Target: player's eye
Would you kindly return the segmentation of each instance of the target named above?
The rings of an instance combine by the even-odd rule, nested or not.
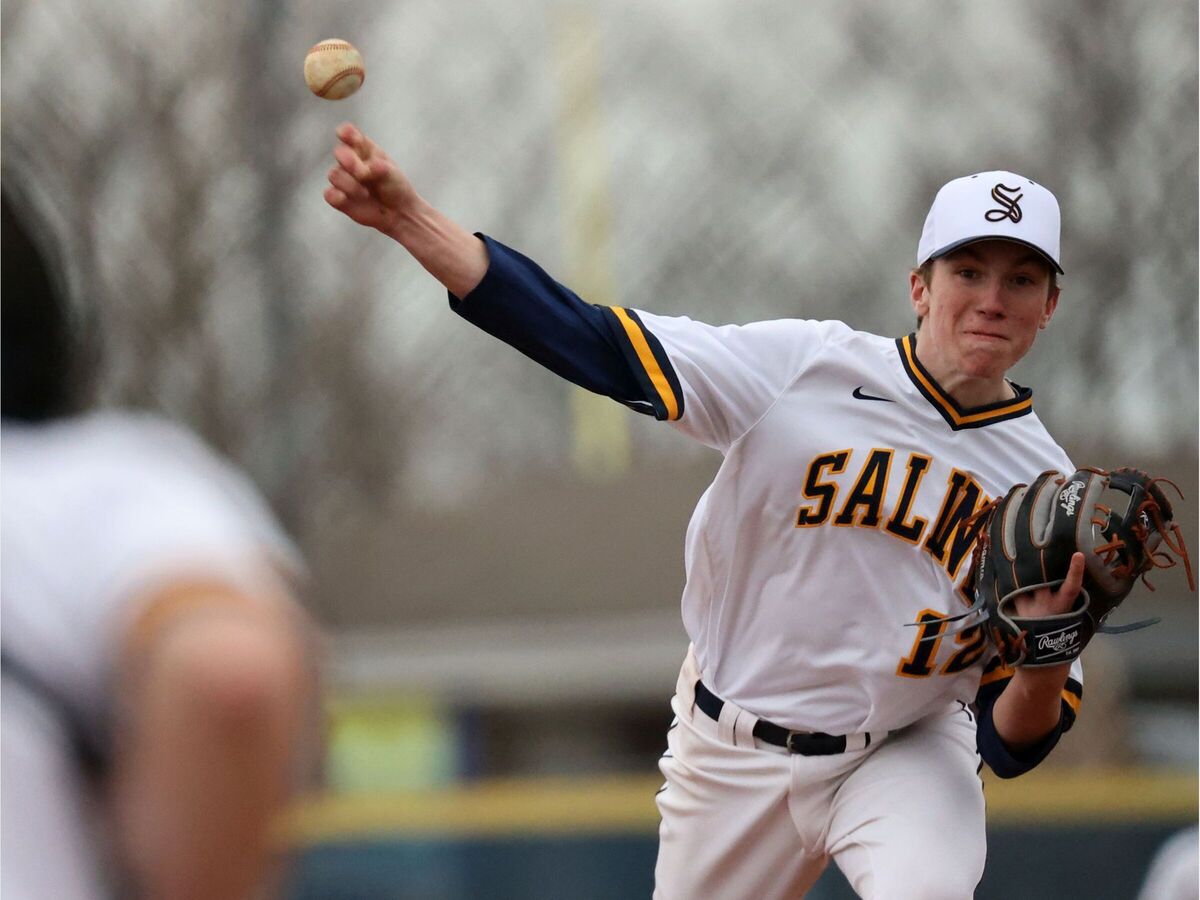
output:
[[[958,276],[966,280],[974,280],[980,277],[980,273],[975,269],[967,267],[963,267],[958,270]]]

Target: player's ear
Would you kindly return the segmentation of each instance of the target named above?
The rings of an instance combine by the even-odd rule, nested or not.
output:
[[[918,318],[924,318],[929,313],[928,285],[921,269],[913,269],[910,273],[910,299],[914,311]]]
[[[1057,307],[1061,292],[1061,287],[1055,285],[1050,291],[1046,301],[1042,318],[1039,326],[1042,330],[1047,327]]]

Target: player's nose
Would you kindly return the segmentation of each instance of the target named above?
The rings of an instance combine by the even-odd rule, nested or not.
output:
[[[1002,279],[988,279],[982,290],[978,293],[978,303],[980,311],[991,316],[1001,316],[1005,314],[1007,305],[1005,295],[1005,289]]]

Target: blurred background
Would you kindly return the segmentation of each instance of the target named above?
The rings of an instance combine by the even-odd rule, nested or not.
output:
[[[4,174],[33,184],[70,239],[81,321],[100,333],[96,402],[157,409],[191,426],[253,476],[311,563],[307,602],[328,633],[328,789],[296,810],[294,898],[648,897],[658,826],[653,802],[675,676],[687,644],[678,615],[684,527],[720,459],[652,420],[571,387],[449,313],[444,292],[395,245],[344,220],[321,200],[337,122],[350,118],[387,148],[429,200],[462,223],[526,252],[589,300],[726,323],[787,316],[837,319],[888,336],[912,330],[906,283],[926,209],[943,181],[981,169],[1013,169],[1051,187],[1063,205],[1065,288],[1057,318],[1014,377],[1034,387],[1037,412],[1080,464],[1139,466],[1174,479],[1186,495],[1177,516],[1197,546],[1197,4],[1180,0],[1096,0],[873,3],[691,0],[478,0],[464,3],[288,0],[5,0],[2,11]],[[1162,616],[1162,625],[1090,646],[1081,720],[1044,767],[1015,783],[988,783],[991,853],[979,897],[1132,897],[1160,842],[1197,817],[1197,602],[1176,571],[1137,593],[1118,619]],[[312,97],[300,71],[308,46],[332,36],[356,43],[367,63],[363,90],[338,104]],[[853,896],[833,872],[812,896]]]

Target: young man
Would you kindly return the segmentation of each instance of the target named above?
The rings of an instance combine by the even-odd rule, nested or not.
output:
[[[386,154],[349,124],[340,126],[325,200],[358,223],[376,228],[402,245],[449,290],[454,311],[566,378],[665,421],[724,454],[723,465],[697,506],[688,531],[683,617],[692,645],[678,681],[658,803],[662,816],[656,898],[788,898],[803,895],[832,857],[862,897],[962,900],[972,895],[984,869],[985,837],[979,754],[1006,778],[1036,766],[1071,724],[1081,695],[1079,668],[1005,669],[977,627],[950,637],[943,617],[963,607],[971,541],[958,526],[991,498],[1047,469],[1075,469],[1032,412],[1031,393],[1005,377],[1050,321],[1059,299],[1059,210],[1048,190],[1012,172],[990,172],[951,181],[937,194],[927,220],[908,288],[919,329],[899,341],[858,332],[839,322],[786,320],[720,327],[635,310],[590,306],[514,250],[461,229],[426,203]],[[1076,553],[1062,588],[1021,598],[1022,615],[1070,610],[1082,582],[1083,556]]]
[[[276,836],[277,819],[317,758],[316,686],[311,659],[311,628],[291,594],[300,561],[249,482],[184,430],[149,414],[82,411],[79,344],[60,271],[51,263],[52,245],[11,202],[6,186],[3,203],[3,425],[0,447],[2,546],[3,690],[2,694],[3,840],[0,893],[9,898],[101,898],[118,896],[180,900],[231,900],[265,896],[283,857]]]

